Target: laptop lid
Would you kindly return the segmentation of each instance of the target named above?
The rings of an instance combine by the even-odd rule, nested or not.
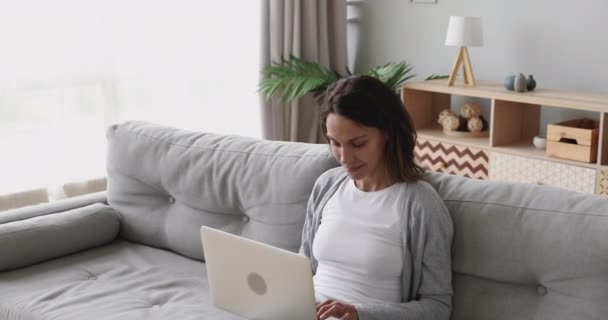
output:
[[[280,320],[278,319],[311,320],[316,319],[316,313],[314,291],[310,261],[307,257],[288,251],[211,228],[202,226],[201,234],[210,292],[215,306],[249,319]]]

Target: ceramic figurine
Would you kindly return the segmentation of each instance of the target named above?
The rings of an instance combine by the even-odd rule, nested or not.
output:
[[[532,75],[530,74],[527,80],[527,83],[526,87],[528,91],[530,91],[534,90],[536,86],[536,82]]]
[[[504,81],[504,85],[507,90],[514,91],[514,83],[515,75],[510,75],[506,77]]]
[[[527,85],[526,79],[524,75],[520,73],[520,74],[515,77],[514,84],[514,90],[518,92],[524,92],[526,89],[526,83]]]

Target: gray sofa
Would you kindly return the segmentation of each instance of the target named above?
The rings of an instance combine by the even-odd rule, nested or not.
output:
[[[211,305],[199,231],[200,225],[207,225],[293,251],[299,247],[307,200],[315,180],[320,174],[336,165],[325,145],[265,141],[240,137],[191,132],[140,122],[129,122],[108,128],[108,191],[65,201],[9,211],[0,212],[0,320],[43,319],[240,319]],[[453,319],[608,319],[608,199],[548,187],[475,180],[431,172],[426,178],[443,198],[453,218],[455,232],[453,244],[454,298]]]

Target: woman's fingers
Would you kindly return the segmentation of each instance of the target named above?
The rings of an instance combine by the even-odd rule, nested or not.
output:
[[[329,317],[335,317],[344,320],[357,320],[358,318],[357,312],[354,306],[347,304],[343,304],[332,300],[328,300],[324,302],[317,305],[317,318],[321,320],[327,319]]]
[[[319,319],[323,320],[331,316],[339,318],[343,316],[344,312],[344,311],[341,306],[342,305],[336,304],[330,304],[332,305],[328,305],[326,311],[323,311],[319,314],[318,312],[319,318]]]
[[[320,308],[324,307],[333,303],[335,303],[335,301],[333,300],[327,300],[323,302],[316,305],[317,314],[320,309]]]

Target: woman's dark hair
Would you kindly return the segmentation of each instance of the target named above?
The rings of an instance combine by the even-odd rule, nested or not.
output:
[[[321,116],[322,133],[327,134],[326,118],[332,113],[343,116],[363,125],[377,128],[387,135],[387,144],[385,148],[385,156],[389,172],[399,182],[416,181],[424,174],[424,170],[415,163],[414,151],[416,139],[416,133],[409,115],[405,109],[398,95],[388,86],[381,81],[371,76],[360,75],[340,79],[328,87],[322,107]]]

